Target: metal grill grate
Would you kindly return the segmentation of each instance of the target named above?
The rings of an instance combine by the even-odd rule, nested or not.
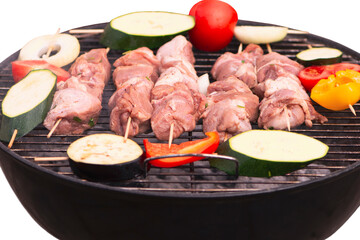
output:
[[[330,146],[329,152],[325,158],[316,161],[304,168],[286,175],[269,178],[234,177],[228,176],[224,173],[210,167],[206,160],[171,169],[152,168],[148,173],[147,178],[140,177],[124,182],[100,182],[103,184],[133,191],[162,192],[177,192],[189,195],[220,192],[249,192],[262,190],[277,189],[286,186],[307,182],[324,177],[336,171],[341,171],[353,164],[360,163],[360,124],[359,117],[354,116],[349,110],[335,112],[327,110],[315,105],[316,110],[327,117],[329,121],[323,125],[315,123],[312,128],[301,126],[291,131],[308,135],[317,138]],[[83,135],[75,136],[57,135],[47,138],[48,130],[40,124],[31,132],[14,143],[12,150],[23,158],[47,169],[70,178],[79,179],[72,172],[67,160],[34,161],[35,157],[66,157],[66,151],[69,144]],[[313,46],[332,46],[344,51],[343,61],[355,63],[359,62],[360,56],[346,47],[325,39],[309,34],[288,34],[284,41],[272,44],[272,50],[289,57],[294,60],[296,53],[307,48],[309,44]],[[216,59],[225,51],[236,52],[238,48],[238,42],[234,40],[222,52],[208,53],[195,50],[196,63],[195,67],[199,76],[209,72]],[[103,108],[97,125],[84,133],[87,135],[102,132],[112,133],[109,129],[109,111],[107,103],[115,88],[111,80],[105,88],[103,98]],[[11,62],[17,58],[18,53],[16,53],[0,64],[0,99],[3,99],[8,89],[13,83],[11,72]],[[79,39],[82,53],[94,48],[102,47],[98,42],[99,34]],[[200,122],[194,131],[182,134],[174,143],[202,138],[205,136],[202,131],[202,126]],[[143,147],[142,140],[147,137],[152,142],[159,142],[151,131],[151,133],[141,134],[132,139]],[[123,52],[111,50],[108,55],[110,63],[114,62]],[[103,28],[106,24],[96,24],[84,28]],[[353,105],[356,111],[360,111],[360,104]],[[250,22],[243,22],[247,24],[257,24]],[[267,49],[263,45],[265,54]],[[255,129],[259,127],[252,125]]]

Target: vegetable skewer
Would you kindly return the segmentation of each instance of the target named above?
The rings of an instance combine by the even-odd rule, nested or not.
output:
[[[348,106],[350,110],[353,114],[355,116],[357,116],[356,112],[353,106],[349,103]],[[310,49],[314,48],[309,44],[308,47]]]
[[[54,44],[56,37],[60,32],[60,28],[58,28],[56,32],[53,36],[53,38],[52,38],[48,49],[46,53],[43,57],[45,59],[47,59],[50,55],[54,47]],[[15,140],[18,130],[16,129],[15,129],[8,145],[9,148],[11,148]]]

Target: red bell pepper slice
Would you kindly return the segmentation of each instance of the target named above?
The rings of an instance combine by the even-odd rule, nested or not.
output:
[[[192,141],[184,142],[180,144],[172,144],[170,149],[168,143],[152,143],[145,139],[143,141],[146,152],[146,158],[174,154],[197,153],[204,153],[211,154],[215,152],[219,144],[219,136],[217,132],[208,132],[204,133],[209,137],[206,138]],[[173,158],[168,158],[158,159],[150,161],[150,164],[157,167],[162,167],[167,168],[174,167],[182,165],[203,159],[202,157],[177,157]]]
[[[57,77],[57,82],[64,81],[65,81],[70,77],[70,73],[63,69],[54,65],[50,64],[44,60],[18,60],[12,62],[12,73],[14,81],[17,82],[24,78],[31,70],[40,69],[48,69],[52,71]]]

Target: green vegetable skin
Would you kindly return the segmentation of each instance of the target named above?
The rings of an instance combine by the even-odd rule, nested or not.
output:
[[[313,48],[301,51],[296,56],[296,58],[298,62],[306,67],[318,65],[329,65],[341,62],[343,53],[339,50],[334,48],[322,47],[320,48]]]
[[[328,146],[321,142],[313,138],[303,135],[286,131],[274,130],[252,130],[237,135],[229,139],[218,147],[217,153],[221,155],[226,155],[234,157],[239,160],[239,175],[255,177],[268,177],[282,175],[304,167],[315,160],[325,156],[328,150]],[[288,160],[284,159],[280,160],[272,159],[273,157],[269,155],[269,158],[265,157],[258,157],[255,149],[253,154],[248,153],[252,151],[251,147],[246,147],[250,150],[246,154],[238,150],[236,144],[240,144],[247,141],[252,142],[254,138],[251,135],[259,134],[256,136],[259,146],[266,148],[267,143],[262,141],[266,139],[273,141],[275,145],[269,147],[275,148],[273,146],[288,145],[283,143],[290,137],[289,141],[297,141],[293,144],[307,145],[306,146],[312,145],[312,149],[301,149],[294,152],[284,152],[285,156],[289,158]],[[232,162],[220,159],[210,159],[209,161],[211,166],[223,171],[230,175],[236,175],[236,170],[234,165]],[[297,158],[296,154],[301,154],[301,151],[312,151],[305,158],[301,157]],[[277,151],[277,149],[273,149],[273,151]]]
[[[123,50],[132,50],[141,47],[147,47],[151,49],[157,48],[169,41],[173,38],[178,35],[184,35],[188,31],[195,26],[195,19],[191,16],[182,14],[165,12],[135,12],[129,14],[123,15],[113,19],[105,28],[100,40],[100,43],[112,49]],[[154,26],[154,30],[150,33],[139,30],[129,33],[122,29],[122,26],[117,26],[116,20],[133,16],[142,20],[148,20],[143,18],[149,17],[148,21],[152,21],[157,22],[157,15],[162,18],[168,17],[170,21],[175,21],[171,18],[176,16],[178,26],[182,24],[184,25],[177,30],[172,29],[162,26],[162,22],[156,23],[160,26],[157,28],[166,28],[167,31],[159,33],[156,26]],[[128,25],[132,25],[136,21],[132,21],[129,19]],[[127,20],[123,20],[126,22]]]
[[[43,122],[51,106],[53,98],[56,88],[57,77],[49,70],[42,69],[40,70],[34,70],[30,72],[25,78],[11,87],[5,97],[2,103],[2,117],[0,131],[0,140],[4,141],[9,142],[16,128],[17,132],[16,139],[23,136],[29,132],[39,124]],[[47,95],[41,101],[37,102],[29,109],[15,116],[8,116],[6,113],[9,108],[16,108],[18,105],[11,105],[11,99],[8,101],[5,99],[10,98],[15,98],[17,97],[13,94],[13,90],[22,86],[26,85],[30,86],[34,80],[38,80],[43,81],[50,81],[51,87],[47,89],[38,88],[38,91],[49,91],[47,92],[43,93]],[[34,91],[25,91],[20,94],[23,94],[29,101],[34,95]]]

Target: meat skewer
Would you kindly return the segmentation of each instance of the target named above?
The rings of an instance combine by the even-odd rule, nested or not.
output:
[[[287,130],[290,131],[291,131],[291,126],[289,116],[288,109],[286,105],[284,108],[284,113],[286,121]],[[273,52],[272,51],[271,46],[268,42],[266,45],[266,46],[269,53]]]
[[[305,122],[308,127],[312,127],[312,121],[314,120],[323,123],[327,121],[327,118],[316,112],[316,111],[312,105],[310,98],[306,92],[297,76],[299,72],[303,69],[303,66],[287,57],[271,51],[271,47],[269,53],[258,58],[256,64],[258,81],[258,85],[253,90],[262,100],[259,107],[260,113],[258,121],[259,127],[267,129],[290,129],[300,125]]]
[[[110,118],[110,129],[117,134],[125,136],[125,140],[138,134],[147,131],[150,127],[150,120],[153,110],[150,100],[150,93],[158,76],[159,62],[151,50],[145,47],[142,47],[135,50],[127,52],[125,55],[117,59],[114,64],[116,68],[113,73],[113,80],[117,89],[110,99],[108,104],[111,111]]]
[[[253,94],[246,84],[233,76],[231,76],[221,81],[216,81],[211,84],[208,89],[207,100],[207,106],[202,116],[203,118],[203,132],[216,131],[219,133],[220,140],[224,141],[228,138],[241,132],[249,130],[252,128],[251,123],[256,121],[258,113],[259,98]]]
[[[207,107],[203,115],[203,131],[217,131],[221,141],[225,141],[230,137],[244,131],[252,129],[251,123],[257,120],[258,114],[259,98],[249,89],[257,84],[255,65],[255,59],[263,54],[262,50],[258,45],[249,44],[243,52],[241,43],[237,54],[228,52],[219,57],[216,61],[211,71],[212,76],[217,80],[209,85],[207,92]]]
[[[251,89],[257,85],[257,77],[255,67],[257,58],[263,55],[263,51],[260,46],[253,44],[249,44],[243,52],[241,43],[239,48],[238,53],[227,52],[220,56],[216,61],[211,70],[211,74],[216,81],[220,81],[232,75],[236,77],[240,80],[247,84],[250,89]]]
[[[77,58],[70,68],[69,71],[71,76],[66,82],[59,82],[57,88],[52,105],[44,121],[44,126],[52,132],[56,134],[79,134],[95,125],[99,116],[101,109],[101,102],[103,90],[110,77],[110,64],[107,58],[107,49],[94,49]]]
[[[171,146],[172,139],[179,137],[184,131],[191,131],[195,128],[196,124],[205,108],[205,96],[199,92],[198,85],[198,78],[194,67],[195,59],[192,50],[192,44],[188,42],[184,36],[179,35],[159,48],[156,55],[160,63],[160,76],[155,85],[151,93],[151,102],[154,109],[151,119],[151,124],[153,131],[158,139],[163,140],[169,140],[169,146]]]

